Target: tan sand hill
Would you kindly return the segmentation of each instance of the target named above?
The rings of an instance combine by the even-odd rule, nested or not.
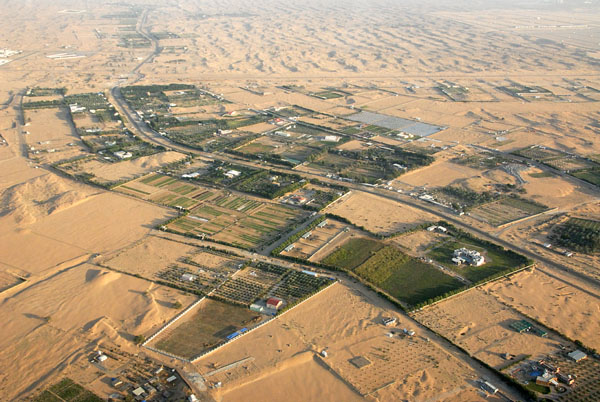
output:
[[[168,288],[157,286],[147,281],[113,272],[91,265],[85,264],[70,269],[29,287],[9,298],[3,299],[0,304],[0,314],[4,317],[3,336],[0,340],[0,365],[12,368],[0,374],[0,394],[9,399],[17,396],[39,378],[52,381],[50,377],[45,376],[81,359],[87,360],[86,350],[96,344],[111,342],[122,345],[127,349],[132,348],[131,335],[150,333],[179,312],[170,307],[175,300],[179,300],[186,306],[196,298]]]
[[[91,190],[76,186],[74,190],[72,183],[68,183],[63,179],[54,175],[49,174],[33,179],[24,183],[15,185],[4,190],[0,195],[0,216],[10,215],[14,217],[16,223],[23,224],[31,224],[42,218],[72,207],[84,201],[91,194]]]

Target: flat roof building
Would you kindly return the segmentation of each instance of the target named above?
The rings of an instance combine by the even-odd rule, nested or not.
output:
[[[568,353],[568,357],[572,359],[577,362],[578,362],[587,358],[587,354],[579,350],[575,350],[575,351]]]

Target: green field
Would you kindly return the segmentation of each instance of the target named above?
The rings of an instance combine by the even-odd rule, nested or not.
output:
[[[246,308],[208,299],[201,303],[197,312],[180,325],[169,331],[168,335],[156,343],[157,348],[182,357],[191,358],[225,341],[227,336],[244,327],[250,327],[260,321],[260,314],[255,313]]]
[[[103,400],[94,394],[68,378],[64,378],[63,380],[47,389],[37,396],[33,398],[33,402],[102,402]]]
[[[465,285],[458,280],[446,274],[434,267],[418,260],[403,253],[395,246],[384,246],[363,264],[354,270],[356,274],[384,290],[394,297],[411,305],[415,305],[444,294],[461,288]]]
[[[322,263],[344,269],[353,270],[372,256],[383,247],[383,243],[365,238],[352,238],[339,247],[321,261]]]
[[[499,247],[492,247],[474,238],[455,238],[447,241],[431,250],[428,254],[429,257],[448,268],[456,272],[463,277],[473,282],[478,282],[492,277],[500,272],[518,269],[519,267],[524,266],[527,262],[526,258],[510,251],[504,250]],[[479,251],[484,257],[486,261],[484,265],[478,267],[466,265],[457,266],[451,260],[454,250],[462,247]]]
[[[595,253],[600,252],[600,221],[576,218],[572,218],[554,228],[551,237],[557,244],[575,251],[587,253]]]

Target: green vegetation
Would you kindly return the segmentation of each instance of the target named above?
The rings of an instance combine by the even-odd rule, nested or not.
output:
[[[459,210],[468,210],[476,206],[492,201],[494,198],[492,194],[488,192],[477,192],[463,187],[453,186],[447,186],[439,189],[440,192],[445,195],[450,197],[454,209]]]
[[[551,236],[551,238],[559,245],[578,252],[588,253],[588,254],[600,252],[600,221],[596,221],[571,217],[568,221],[555,227]]]
[[[411,305],[415,305],[435,297],[464,287],[463,283],[433,267],[403,253],[396,246],[384,246],[363,264],[354,270],[355,273],[399,299]]]
[[[549,394],[551,391],[549,387],[537,384],[533,381],[531,381],[526,385],[525,386],[527,389],[537,393],[544,394]]]
[[[102,399],[68,378],[64,378],[63,380],[47,389],[37,396],[33,398],[34,402],[100,402],[104,400]]]
[[[288,174],[272,171],[260,171],[242,181],[238,182],[234,187],[236,190],[261,196],[271,199],[276,198],[286,193],[293,191],[305,185],[306,181],[300,176],[295,174]]]
[[[433,162],[434,158],[428,155],[391,146],[384,148],[377,147],[359,151],[351,151],[335,149],[330,149],[315,155],[308,159],[314,167],[321,168],[332,171],[341,176],[349,178],[359,182],[368,183],[375,183],[378,179],[388,180],[396,178],[403,172],[416,168],[428,165]]]
[[[352,238],[339,247],[325,258],[322,262],[324,264],[347,270],[353,270],[370,258],[379,250],[384,246],[381,242],[361,237],[362,238]]]
[[[475,283],[492,279],[506,274],[528,265],[529,261],[525,257],[487,241],[476,238],[464,232],[460,231],[456,233],[455,237],[436,247],[428,253],[428,256],[436,261],[459,274],[463,277]],[[467,265],[456,266],[451,260],[454,250],[462,247],[474,250],[480,251],[486,261],[484,265],[478,267]]]
[[[134,343],[138,345],[144,343],[146,341],[146,337],[143,335],[135,335],[133,339]]]

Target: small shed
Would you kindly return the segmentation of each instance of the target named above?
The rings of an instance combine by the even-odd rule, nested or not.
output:
[[[576,362],[578,362],[587,358],[587,354],[579,350],[576,350],[568,354],[568,357],[572,359]]]
[[[283,302],[282,300],[274,297],[270,297],[267,301],[266,303],[267,307],[277,310],[278,309],[282,306]]]

